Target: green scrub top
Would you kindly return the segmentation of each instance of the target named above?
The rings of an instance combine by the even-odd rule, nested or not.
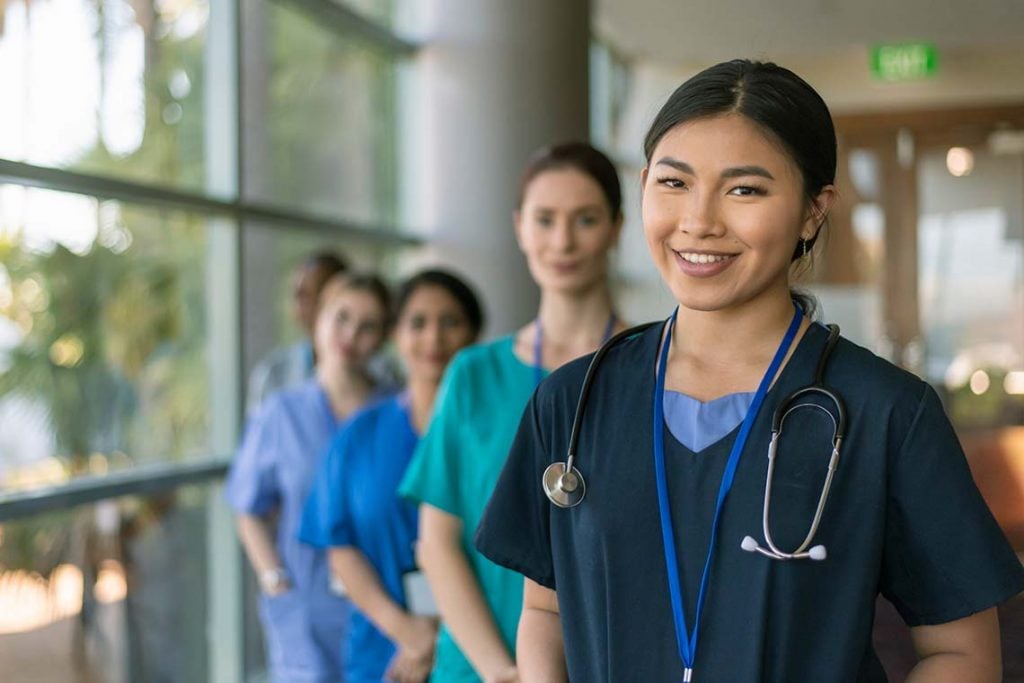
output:
[[[441,386],[432,422],[420,443],[399,489],[400,495],[415,502],[428,504],[460,518],[463,524],[462,545],[509,653],[513,653],[523,594],[523,577],[492,562],[475,550],[472,538],[504,464],[524,410],[535,388],[536,369],[516,358],[513,348],[514,338],[510,335],[488,343],[466,348],[452,360]],[[441,626],[431,683],[468,683],[482,680],[457,646],[447,628]]]

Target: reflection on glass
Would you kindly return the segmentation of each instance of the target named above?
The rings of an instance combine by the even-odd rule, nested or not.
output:
[[[203,220],[189,214],[157,211],[127,204],[10,185],[0,187],[0,490],[23,489],[85,473],[100,473],[138,463],[209,454],[204,271],[206,232]]]
[[[306,212],[375,224],[390,224],[396,219],[396,170],[395,59],[349,42],[285,5],[267,3],[264,31],[249,42],[260,53],[251,57],[254,63],[266,63],[267,74],[248,72],[250,91],[262,94],[246,104],[246,198],[277,203]]]
[[[103,683],[205,681],[207,648],[206,641],[207,512],[210,495],[219,495],[219,486],[194,486],[145,498],[126,497],[0,525],[0,667],[6,683],[86,682]]]
[[[208,11],[207,0],[178,0],[174,2],[117,0],[10,0],[0,4],[0,145],[0,158],[196,189],[203,186],[203,54]]]

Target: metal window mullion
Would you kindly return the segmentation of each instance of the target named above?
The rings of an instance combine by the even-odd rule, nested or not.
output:
[[[389,29],[365,17],[335,0],[275,0],[281,4],[286,5],[309,16],[327,29],[344,38],[353,40],[369,48],[388,52],[396,56],[411,55],[419,49],[419,44],[406,39]]]
[[[136,467],[128,470],[100,475],[82,477],[63,484],[29,491],[0,495],[0,523],[32,516],[58,509],[64,509],[128,495],[146,495],[177,488],[185,485],[217,480],[223,477],[228,467],[226,457],[215,457],[189,463],[162,464]]]

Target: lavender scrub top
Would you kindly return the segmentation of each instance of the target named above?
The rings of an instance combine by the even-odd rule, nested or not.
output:
[[[302,512],[318,463],[339,426],[326,395],[314,377],[291,388],[272,393],[250,417],[227,480],[225,495],[230,506],[237,512],[262,517],[276,516],[276,548],[293,587],[289,592],[275,596],[260,595],[260,613],[266,640],[268,665],[273,683],[333,683],[343,678],[342,650],[350,618],[351,603],[331,589],[325,551],[300,542],[296,536]]]

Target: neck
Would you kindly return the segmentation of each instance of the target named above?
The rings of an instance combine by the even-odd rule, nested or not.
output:
[[[585,292],[577,293],[542,291],[540,310],[538,314],[542,338],[542,365],[549,369],[554,369],[573,359],[593,351],[602,341],[609,319],[613,314],[610,295],[604,282],[599,286]],[[516,341],[516,355],[527,364],[533,364],[535,360],[536,324],[531,322],[519,331]]]
[[[680,306],[672,341],[673,355],[712,365],[729,365],[762,364],[765,357],[772,357],[795,312],[787,286],[770,295],[765,295],[741,305],[718,311],[700,311]]]
[[[563,345],[588,345],[600,340],[612,313],[611,297],[606,286],[602,285],[586,292],[577,293],[542,291],[540,309],[538,315],[543,332],[545,345],[550,341]]]
[[[365,402],[371,391],[373,383],[363,369],[330,367],[324,363],[317,367],[316,375],[318,381],[324,390],[328,398],[335,416],[340,419],[345,417],[358,408]]]
[[[407,391],[409,396],[411,421],[416,432],[422,435],[425,431],[432,415],[435,400],[439,383],[435,381],[410,377],[407,386]]]

